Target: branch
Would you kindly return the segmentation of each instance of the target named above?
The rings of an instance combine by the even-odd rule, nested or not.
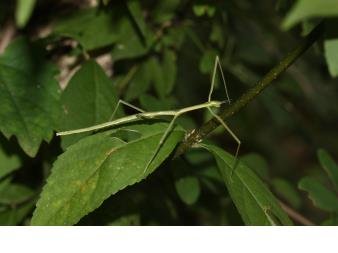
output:
[[[315,226],[316,224],[305,217],[287,205],[281,201],[279,201],[279,203],[282,208],[293,220],[298,222],[303,225],[311,226]]]
[[[324,24],[320,23],[305,37],[303,41],[299,46],[289,53],[259,81],[250,89],[245,93],[233,104],[229,107],[222,111],[219,116],[224,120],[232,116],[243,108],[251,101],[257,96],[267,87],[278,77],[291,65],[309,48],[319,39],[323,32],[323,25]],[[217,128],[220,124],[216,118],[212,118],[212,119],[203,124],[200,128],[194,129],[191,133],[178,147],[175,153],[174,158],[178,157],[187,151],[191,147],[196,143],[200,142],[211,132]]]
[[[4,25],[3,30],[0,34],[1,34],[0,39],[0,54],[2,54],[3,53],[5,49],[8,45],[15,35],[16,31],[15,24],[10,20]]]

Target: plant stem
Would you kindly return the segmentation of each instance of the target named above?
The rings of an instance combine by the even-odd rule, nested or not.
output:
[[[279,202],[279,203],[282,208],[293,220],[298,222],[303,225],[311,226],[315,226],[316,224],[305,217],[290,207],[284,203],[280,201]]]
[[[305,37],[301,44],[288,54],[259,81],[250,89],[245,93],[234,103],[229,107],[222,111],[219,116],[224,120],[232,116],[243,108],[251,101],[257,96],[267,87],[301,56],[309,48],[319,39],[323,32],[323,25],[324,24],[320,23]],[[191,147],[202,140],[211,132],[217,128],[220,124],[216,118],[212,118],[212,119],[203,124],[200,128],[194,129],[191,133],[178,147],[175,153],[174,158],[178,157],[187,151]]]

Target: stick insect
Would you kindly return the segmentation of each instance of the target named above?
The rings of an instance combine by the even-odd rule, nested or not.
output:
[[[123,100],[119,100],[112,114],[110,121],[105,123],[100,124],[89,127],[73,130],[66,131],[57,133],[57,136],[69,135],[74,134],[97,130],[126,123],[133,122],[145,119],[149,119],[156,118],[162,116],[171,116],[173,117],[164,133],[161,138],[151,158],[148,162],[143,172],[146,173],[150,165],[153,161],[158,153],[163,144],[173,128],[177,118],[182,115],[189,112],[201,109],[207,108],[212,115],[212,116],[216,118],[224,128],[232,137],[237,143],[237,147],[234,160],[233,167],[234,168],[237,162],[237,158],[241,143],[239,139],[228,126],[211,108],[219,108],[222,104],[226,103],[230,104],[230,100],[225,80],[220,61],[218,56],[216,56],[214,64],[213,71],[209,93],[207,102],[175,110],[161,111],[147,112]],[[227,100],[222,101],[210,100],[214,89],[217,70],[219,68],[227,99]],[[139,112],[139,113],[127,116],[117,119],[113,120],[114,116],[118,109],[121,104],[129,107]]]

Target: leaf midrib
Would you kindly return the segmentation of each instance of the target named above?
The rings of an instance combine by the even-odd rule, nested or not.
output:
[[[264,215],[267,219],[271,225],[272,225],[269,218],[264,210],[264,207],[256,197],[254,193],[250,190],[250,188],[245,182],[241,176],[239,175],[238,171],[235,170],[234,172],[240,180],[247,190],[252,196],[255,200],[261,209],[264,214]],[[217,156],[226,164],[228,163],[222,158],[223,157],[219,155],[217,151],[216,152]],[[226,166],[228,166],[227,164]]]

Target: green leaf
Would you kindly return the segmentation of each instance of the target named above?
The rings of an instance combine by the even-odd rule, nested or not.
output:
[[[163,98],[171,92],[174,86],[176,80],[177,72],[176,55],[173,51],[169,50],[165,50],[163,54],[163,58],[161,62],[156,58],[154,57],[151,58],[150,61],[152,72],[152,79],[157,93],[160,98]]]
[[[246,165],[239,161],[234,171],[232,167],[235,158],[218,147],[211,145],[202,144],[206,149],[214,155],[220,172],[232,199],[244,221],[248,225],[277,225],[281,224],[286,225],[291,225],[292,223],[286,214],[279,205],[277,200],[267,187]]]
[[[16,136],[20,145],[29,156],[35,156],[42,141],[50,141],[53,135],[53,129],[55,129],[60,115],[60,106],[59,101],[60,91],[54,76],[56,72],[54,66],[45,61],[42,49],[36,45],[29,43],[25,38],[19,38],[11,44],[0,58],[0,99],[1,103],[0,112],[0,129],[8,139],[12,134]]]
[[[298,185],[299,189],[303,190],[307,192],[309,197],[312,201],[315,206],[324,210],[331,212],[338,212],[338,199],[336,195],[316,180],[310,177],[306,177],[302,178]]]
[[[198,178],[190,176],[186,177],[185,177],[178,179],[175,183],[175,187],[178,194],[180,198],[185,204],[190,205],[196,203],[201,192],[200,185]]]
[[[130,215],[126,215],[121,217],[117,219],[112,222],[111,222],[107,225],[114,226],[139,226],[141,223],[140,219],[140,215],[138,214],[132,214]]]
[[[157,1],[156,6],[152,12],[153,18],[157,23],[163,23],[168,21],[172,19],[176,14],[176,9],[178,9],[182,1],[178,0],[160,0],[162,1]]]
[[[284,20],[282,25],[284,29],[290,29],[291,27],[304,20],[315,17],[331,17],[338,16],[338,5],[336,0],[298,0],[296,4],[293,7]]]
[[[162,69],[162,74],[164,81],[165,85],[164,86],[164,95],[167,95],[171,93],[175,84],[177,75],[177,63],[176,54],[171,50],[165,50],[163,54]]]
[[[261,179],[268,181],[269,179],[269,173],[268,164],[265,159],[261,155],[254,153],[249,153],[251,154],[246,154],[246,155],[240,158],[241,162],[245,163],[246,165],[255,171],[257,175],[259,175]]]
[[[139,30],[144,38],[148,37],[147,36],[148,30],[146,23],[144,19],[140,2],[137,0],[131,0],[127,1],[127,6],[129,11],[138,27]]]
[[[117,104],[118,100],[115,90],[110,79],[106,75],[100,66],[95,61],[91,60],[83,64],[80,70],[78,70],[72,78],[62,94],[61,99],[62,107],[64,111],[60,123],[60,130],[68,130],[82,128],[109,121]],[[64,148],[74,143],[88,134],[76,134],[78,135],[62,136],[62,145]],[[121,110],[120,113],[114,116],[121,116]]]
[[[132,36],[135,34],[135,30],[129,16],[117,8],[110,10],[101,10],[94,8],[90,8],[77,11],[68,16],[64,17],[57,22],[54,29],[55,34],[72,38],[78,41],[86,50],[90,50],[103,47],[108,46],[114,43],[120,42],[121,38],[127,38]]]
[[[331,156],[327,151],[323,149],[319,149],[317,152],[317,156],[323,169],[325,170],[333,184],[338,188],[338,166]]]
[[[16,24],[21,28],[25,26],[29,20],[33,12],[36,2],[36,0],[17,0],[17,2],[15,14]]]
[[[0,144],[0,180],[7,175],[16,170],[20,167],[22,163],[19,157],[20,156],[18,156],[14,154],[7,154]]]
[[[276,178],[272,180],[272,184],[274,189],[276,193],[284,199],[294,208],[298,209],[300,208],[302,203],[301,198],[299,194],[296,190],[294,186],[289,182],[283,179],[277,178]]]
[[[144,15],[142,11],[140,2],[135,0],[128,0],[127,5],[128,9],[134,22],[127,20],[130,24],[125,26],[123,31],[120,35],[118,40],[112,51],[111,56],[114,61],[138,57],[145,55],[149,50],[152,44],[155,40],[154,34],[148,27],[144,19]],[[134,29],[133,23],[135,23],[138,29]]]
[[[170,110],[175,107],[176,102],[174,98],[170,97],[169,97],[162,99],[157,98],[154,96],[146,94],[144,94],[140,96],[139,100],[142,108],[147,111],[157,111]]]
[[[146,54],[148,52],[149,48],[143,44],[139,36],[135,33],[126,33],[125,35],[121,35],[120,40],[114,47],[111,53],[112,58],[115,62],[116,61],[124,59],[128,59],[142,56]]]
[[[172,151],[178,142],[183,138],[184,132],[176,127],[168,137],[146,173],[144,173],[146,165],[151,158],[164,132],[168,128],[168,123],[157,123],[149,125],[131,125],[119,129],[96,134],[85,138],[73,145],[69,147],[65,153],[59,156],[52,169],[52,172],[43,190],[32,219],[32,225],[69,225],[77,223],[82,217],[100,206],[105,199],[128,186],[136,183],[144,179],[157,168]],[[114,137],[114,133],[118,133],[122,129],[139,133],[139,137],[129,142],[126,142]]]
[[[337,59],[338,51],[338,39],[329,39],[324,41],[325,56],[326,60],[329,70],[331,76],[333,77],[337,77],[338,75],[338,57]]]
[[[160,62],[158,58],[154,56],[149,59],[149,69],[151,69],[150,75],[150,79],[151,83],[153,83],[154,86],[157,94],[159,98],[163,98],[165,95],[165,89],[166,89],[164,80],[162,74],[163,74],[163,70]]]
[[[24,204],[17,207],[10,207],[4,210],[0,211],[0,226],[10,226],[19,225],[22,221],[32,210],[35,204],[35,201],[31,201],[29,202]]]
[[[137,98],[143,94],[150,88],[152,79],[152,73],[154,70],[152,69],[152,65],[149,60],[147,60],[137,69],[136,73],[130,82],[130,83],[125,94],[125,100],[130,101]]]
[[[16,205],[21,203],[24,202],[32,197],[34,193],[34,191],[27,187],[23,185],[11,183],[9,183],[6,181],[1,183],[2,184],[0,192],[0,204],[7,205]]]
[[[205,4],[196,4],[194,5],[193,6],[193,11],[195,15],[199,17],[204,15],[206,14],[210,17],[214,16],[216,10],[215,6],[213,6]]]
[[[215,50],[206,50],[200,60],[199,67],[200,71],[205,74],[206,73],[210,73],[213,69],[214,64],[217,53]]]
[[[338,218],[337,214],[335,215],[331,215],[331,217],[330,218],[323,221],[320,225],[323,226],[337,226],[338,224]]]

